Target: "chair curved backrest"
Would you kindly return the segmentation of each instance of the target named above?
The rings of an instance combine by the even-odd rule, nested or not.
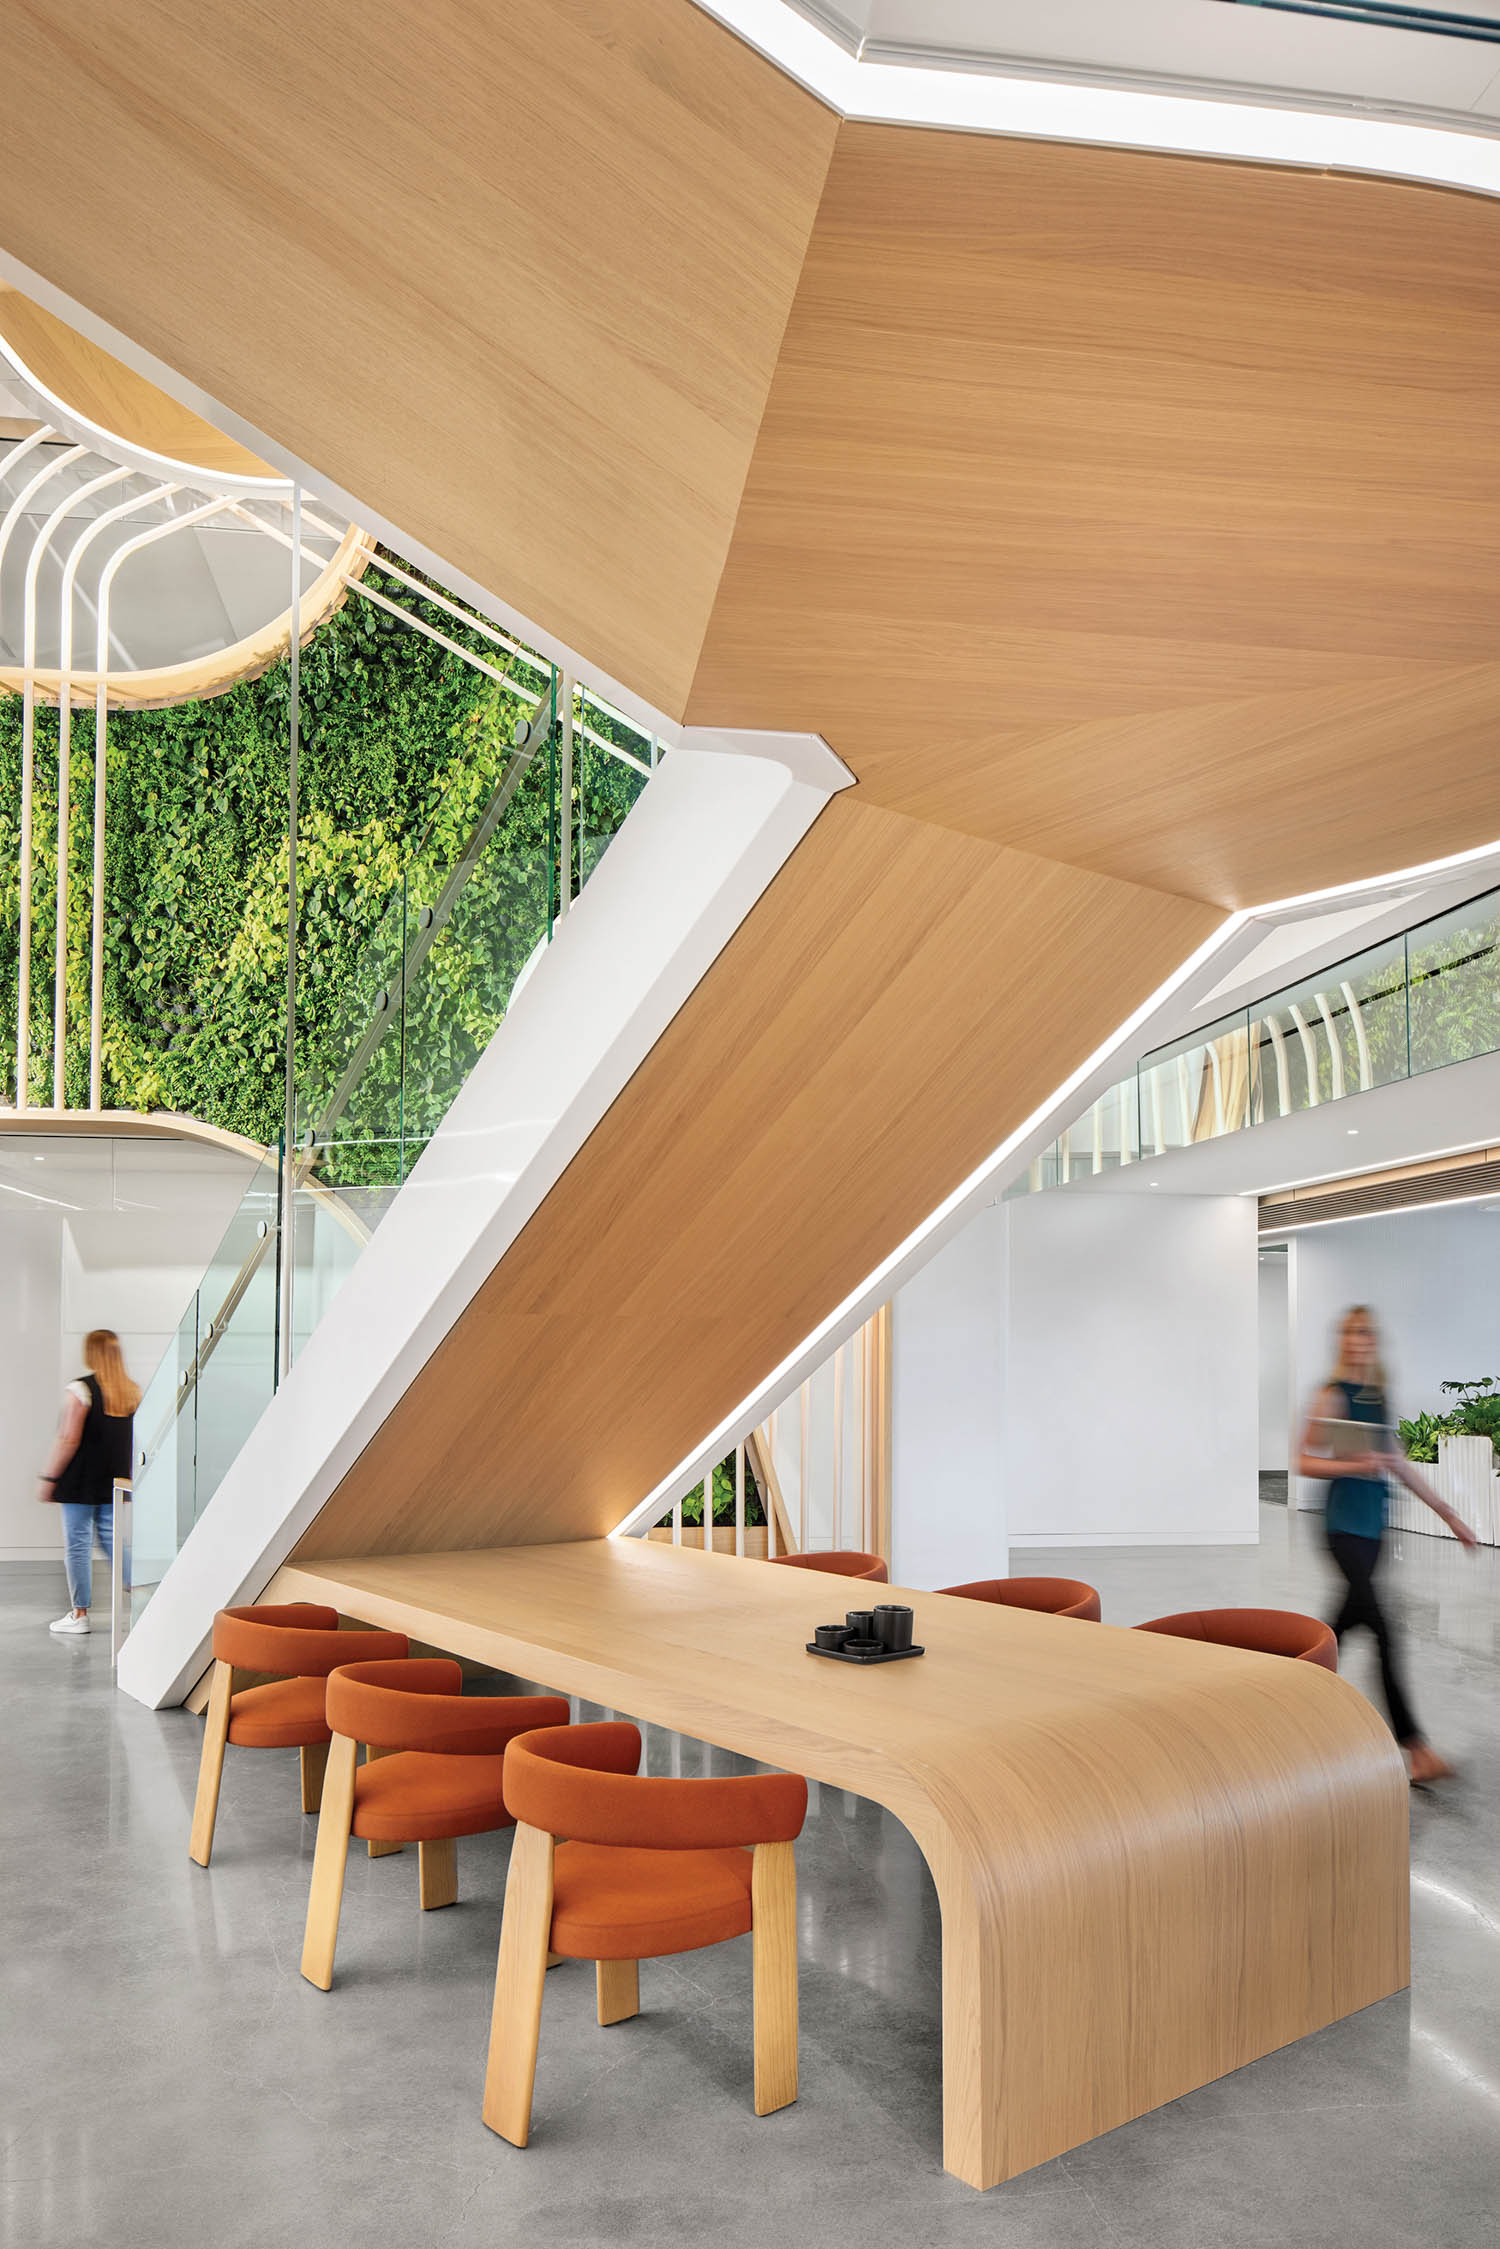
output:
[[[635,1725],[618,1721],[546,1729],[516,1740],[507,1752],[504,1779],[505,1806],[515,1820],[576,1842],[665,1850],[693,1850],[793,1841],[803,1828],[807,1799],[806,1781],[799,1775],[781,1774],[695,1779],[656,1778],[637,1774],[642,1740]]]
[[[503,1753],[517,1736],[540,1727],[567,1727],[571,1707],[565,1698],[554,1696],[462,1696],[462,1667],[451,1658],[409,1658],[403,1661],[377,1660],[338,1666],[328,1677],[326,1713],[330,1731],[388,1750],[411,1750],[450,1755],[494,1755]]]
[[[285,1677],[324,1677],[344,1663],[378,1659],[405,1659],[409,1644],[405,1634],[377,1630],[340,1631],[337,1610],[314,1603],[254,1605],[220,1610],[214,1620],[212,1649],[215,1659],[239,1668]]]
[[[938,1589],[947,1595],[1097,1622],[1101,1617],[1100,1595],[1084,1581],[1039,1576],[1001,1578],[960,1584]]]
[[[836,1550],[795,1553],[767,1557],[774,1564],[882,1583],[889,1581],[886,1564],[879,1556],[852,1550]]]
[[[1294,1612],[1269,1609],[1227,1608],[1170,1615],[1144,1622],[1135,1629],[1310,1662],[1337,1672],[1337,1640],[1330,1626],[1319,1619]]]

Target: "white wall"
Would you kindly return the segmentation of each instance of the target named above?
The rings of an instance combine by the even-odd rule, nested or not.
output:
[[[1258,1259],[1259,1449],[1259,1469],[1264,1472],[1288,1471],[1293,1373],[1291,1342],[1288,1257],[1283,1253],[1262,1252]]]
[[[1006,1240],[1005,1486],[1012,1545],[1253,1542],[1258,1534],[1257,1211],[1253,1198],[1055,1192],[1016,1199],[1003,1205]]]
[[[999,1205],[986,1208],[892,1299],[892,1580],[900,1585],[929,1588],[1008,1574],[1003,1478],[1003,1401],[1005,1346],[1003,1303],[1004,1214]]]
[[[1402,1212],[1309,1228],[1293,1234],[1295,1319],[1294,1352],[1296,1406],[1300,1413],[1327,1375],[1332,1359],[1334,1325],[1351,1303],[1367,1303],[1375,1312],[1385,1344],[1393,1416],[1400,1418],[1446,1410],[1441,1381],[1500,1374],[1500,1295],[1495,1278],[1500,1249],[1500,1213],[1470,1202],[1439,1209]],[[1299,1480],[1299,1504],[1322,1506],[1324,1485]]]
[[[39,1559],[60,1552],[57,1511],[37,1503],[34,1490],[57,1424],[61,1388],[59,1368],[63,1217],[59,1211],[6,1210],[0,1214],[0,1460],[0,1560]]]

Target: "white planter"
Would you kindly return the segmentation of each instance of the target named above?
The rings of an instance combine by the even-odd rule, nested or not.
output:
[[[1441,1498],[1473,1526],[1482,1543],[1493,1545],[1500,1543],[1500,1479],[1495,1472],[1493,1447],[1487,1437],[1467,1435],[1440,1438],[1438,1464],[1419,1467]],[[1454,1534],[1432,1510],[1403,1487],[1393,1484],[1389,1512],[1393,1528],[1449,1538]]]

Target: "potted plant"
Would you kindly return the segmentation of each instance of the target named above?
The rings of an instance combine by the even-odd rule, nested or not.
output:
[[[736,1551],[734,1455],[730,1456],[712,1470],[712,1551],[732,1554]],[[744,1556],[764,1560],[768,1554],[768,1531],[762,1496],[747,1457],[745,1471],[745,1523]],[[682,1545],[700,1548],[704,1545],[704,1488],[701,1482],[682,1499]],[[650,1541],[672,1542],[672,1514],[669,1510],[647,1534]]]
[[[1482,1543],[1496,1544],[1500,1537],[1500,1496],[1497,1492],[1496,1454],[1500,1447],[1500,1384],[1494,1376],[1471,1380],[1442,1382],[1442,1392],[1456,1401],[1448,1413],[1436,1416],[1425,1413],[1399,1424],[1398,1432],[1410,1459],[1433,1470],[1431,1480],[1440,1497],[1472,1523]],[[1423,1504],[1399,1488],[1392,1493],[1391,1518],[1396,1527],[1438,1535],[1453,1535]]]

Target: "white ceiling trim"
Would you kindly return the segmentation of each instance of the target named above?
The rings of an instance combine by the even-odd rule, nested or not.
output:
[[[1002,68],[941,67],[859,59],[784,0],[695,0],[699,5],[845,118],[1390,176],[1490,195],[1500,194],[1500,142],[1485,133],[1394,120],[1183,94],[1015,75]]]

